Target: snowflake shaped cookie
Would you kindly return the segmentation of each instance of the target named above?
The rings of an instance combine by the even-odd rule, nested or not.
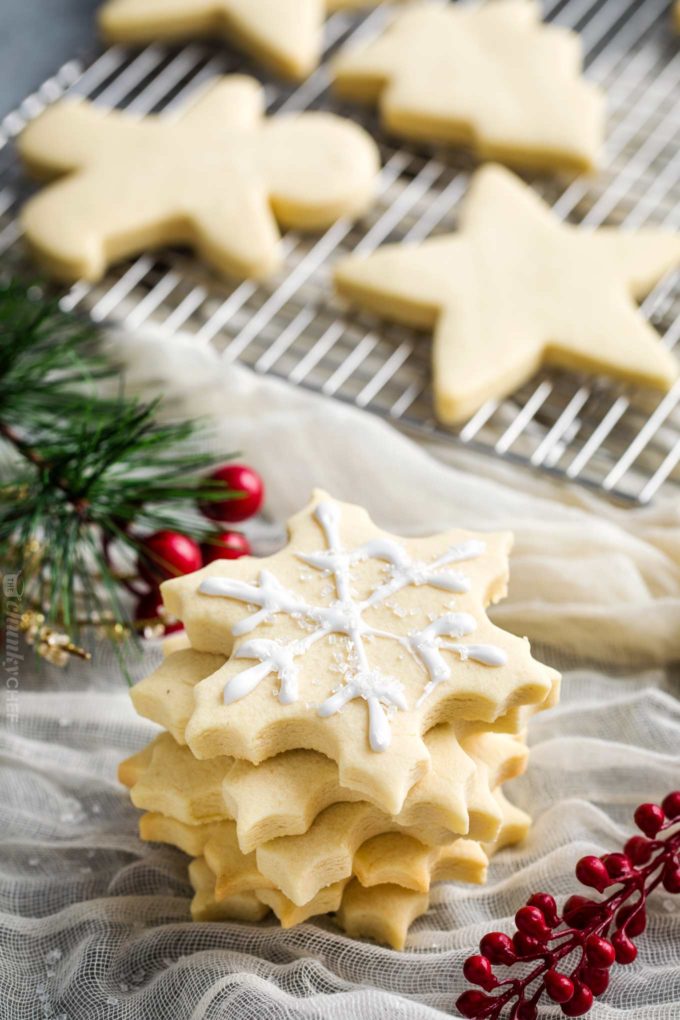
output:
[[[440,722],[463,718],[494,723],[519,705],[541,705],[552,695],[555,672],[532,660],[528,642],[494,628],[483,608],[505,594],[509,534],[480,536],[458,531],[422,539],[397,539],[379,530],[361,508],[338,503],[318,492],[308,507],[290,521],[290,544],[274,557],[215,563],[192,575],[167,582],[162,591],[168,609],[184,621],[193,648],[229,655],[225,665],[194,688],[195,706],[184,736],[195,756],[202,758],[225,754],[257,763],[287,749],[306,748],[320,751],[338,762],[340,782],[392,814],[399,813],[409,789],[431,767],[423,734]]]
[[[357,937],[370,937],[399,949],[403,948],[411,921],[428,909],[430,883],[440,881],[485,882],[488,858],[504,846],[520,841],[527,833],[529,817],[511,805],[498,790],[495,795],[502,818],[501,828],[496,841],[483,847],[473,841],[460,839],[443,848],[426,848],[413,839],[394,834],[376,837],[368,842],[356,856],[356,878],[341,880],[320,891],[310,902],[300,907],[278,890],[267,888],[268,883],[251,870],[253,888],[248,890],[248,881],[239,881],[241,892],[234,892],[227,873],[234,865],[234,856],[227,851],[220,855],[212,853],[210,865],[204,857],[198,855],[189,868],[190,880],[196,894],[192,903],[193,920],[260,920],[268,906],[286,929],[318,914],[339,911],[336,920],[347,933]],[[161,839],[170,834],[160,831]]]
[[[451,836],[444,844],[424,844],[417,826],[405,829],[397,826],[366,802],[354,804],[339,804],[322,812],[307,832],[298,836],[277,838],[245,854],[240,846],[234,821],[227,821],[190,825],[162,813],[147,813],[140,820],[140,836],[146,840],[174,845],[193,856],[204,856],[217,877],[216,891],[220,897],[256,888],[277,889],[299,908],[309,904],[325,889],[358,873],[354,862],[358,859],[365,876],[370,862],[379,864],[380,854],[375,855],[375,848],[390,842],[417,851],[414,856],[433,860],[459,839]],[[526,748],[519,738],[503,734],[486,734],[486,745],[478,748],[493,780],[503,780],[522,770],[526,757]],[[478,807],[494,821],[465,836],[465,840],[493,842],[502,833],[504,816],[495,793],[487,789]],[[418,866],[411,875],[407,859],[404,865],[404,878],[399,882],[412,888],[419,888]],[[363,884],[377,884],[375,876]]]

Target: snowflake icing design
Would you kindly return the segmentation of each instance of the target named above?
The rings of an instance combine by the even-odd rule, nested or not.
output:
[[[456,594],[468,592],[471,585],[466,575],[450,566],[479,557],[487,548],[481,540],[469,540],[452,547],[430,563],[413,560],[404,548],[389,537],[379,537],[353,550],[344,549],[339,534],[340,507],[327,500],[316,506],[315,517],[325,536],[326,548],[317,552],[296,554],[305,564],[333,578],[336,598],[328,605],[316,607],[282,585],[270,571],[262,568],[255,584],[218,577],[204,579],[198,591],[206,595],[231,598],[252,606],[255,611],[233,626],[233,636],[244,636],[281,613],[292,616],[307,630],[303,637],[285,643],[263,638],[247,640],[235,650],[233,658],[258,661],[231,679],[224,689],[224,704],[231,704],[252,692],[268,675],[275,674],[280,682],[278,701],[285,705],[298,701],[298,661],[316,643],[338,633],[346,637],[349,652],[339,669],[343,678],[337,689],[318,706],[318,714],[325,718],[339,712],[349,702],[360,697],[366,701],[369,715],[369,743],[373,751],[384,751],[390,744],[390,713],[408,708],[404,686],[397,678],[386,675],[370,662],[365,641],[375,636],[399,642],[429,678],[417,703],[421,704],[438,685],[451,677],[451,666],[441,652],[455,653],[461,661],[472,660],[494,668],[507,663],[506,652],[493,645],[461,644],[459,640],[476,630],[476,622],[468,612],[448,612],[420,630],[403,635],[372,627],[364,621],[364,611],[382,604],[404,588],[425,585]],[[387,562],[391,575],[363,600],[356,600],[352,590],[352,565],[373,558]]]

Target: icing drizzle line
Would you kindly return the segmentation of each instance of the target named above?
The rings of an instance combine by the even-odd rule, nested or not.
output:
[[[341,685],[317,707],[320,717],[332,716],[352,700],[361,698],[367,702],[369,721],[369,744],[373,751],[385,751],[390,743],[389,713],[408,708],[404,686],[399,680],[383,673],[369,661],[365,638],[380,637],[399,642],[430,678],[416,704],[420,705],[438,685],[451,677],[451,667],[442,652],[454,653],[463,662],[472,660],[492,668],[507,663],[507,653],[494,645],[462,644],[458,640],[476,631],[476,622],[469,613],[450,612],[406,636],[371,627],[363,620],[365,610],[382,604],[404,588],[425,585],[453,593],[466,593],[470,587],[469,578],[451,565],[477,558],[485,552],[485,543],[473,539],[452,547],[430,563],[412,560],[401,544],[383,536],[352,550],[344,549],[340,536],[340,507],[327,500],[316,506],[315,516],[324,534],[327,547],[317,552],[296,555],[308,565],[333,577],[336,598],[328,605],[313,606],[285,587],[266,569],[261,570],[255,584],[227,578],[206,578],[198,590],[207,595],[234,599],[255,607],[255,611],[233,626],[233,636],[244,636],[282,612],[315,629],[288,643],[258,637],[240,644],[233,657],[258,661],[228,681],[224,691],[224,704],[230,704],[248,695],[271,673],[280,680],[279,702],[287,705],[299,700],[297,660],[318,642],[336,633],[346,636],[350,648],[343,668]],[[352,594],[352,565],[368,559],[381,559],[390,565],[390,577],[361,601]]]

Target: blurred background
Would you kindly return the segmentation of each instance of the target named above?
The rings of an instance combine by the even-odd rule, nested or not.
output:
[[[94,13],[101,0],[4,0],[0,0],[0,119],[13,109],[66,61],[79,55],[91,45],[95,36]]]

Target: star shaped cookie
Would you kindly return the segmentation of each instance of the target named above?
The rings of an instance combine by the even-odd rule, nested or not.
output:
[[[509,534],[478,535],[457,530],[427,538],[401,539],[379,530],[361,508],[337,502],[317,492],[309,506],[290,521],[288,547],[270,558],[216,562],[191,575],[165,582],[162,595],[169,611],[183,621],[193,648],[229,656],[226,664],[194,687],[194,708],[184,736],[195,757],[233,756],[256,764],[283,751],[302,748],[319,751],[337,762],[340,782],[391,815],[399,814],[411,787],[432,768],[424,734],[438,723],[468,719],[493,724],[521,705],[542,706],[554,695],[556,673],[532,659],[528,643],[491,625],[484,608],[505,593]]]
[[[187,244],[219,272],[239,277],[268,275],[280,266],[279,226],[313,230],[327,227],[340,217],[357,215],[371,203],[379,161],[376,145],[364,130],[346,120],[321,111],[264,118],[264,90],[254,79],[234,74],[211,82],[179,117],[133,117],[123,112],[104,110],[87,102],[59,101],[30,123],[19,138],[19,151],[28,168],[42,178],[60,178],[26,203],[21,217],[28,242],[47,269],[62,280],[99,280],[110,263],[166,244]]]
[[[418,3],[397,14],[380,38],[343,51],[333,64],[336,89],[345,97],[378,102],[384,126],[404,138],[467,145],[483,159],[495,159],[532,168],[557,168],[573,172],[593,169],[598,163],[604,132],[604,96],[581,77],[581,47],[578,35],[566,29],[541,23],[540,4],[532,0],[494,0],[478,5]]]
[[[324,15],[339,9],[373,5],[377,0],[266,0],[109,0],[100,10],[100,26],[105,37],[112,43],[145,43],[160,40],[175,40],[195,36],[219,36],[236,45],[281,75],[295,79],[304,78],[318,65],[322,49]]]
[[[680,263],[680,235],[654,229],[626,232],[611,228],[591,230],[560,222],[530,187],[504,168],[491,164],[476,171],[463,204],[457,234],[436,237],[417,245],[387,245],[366,257],[349,257],[336,265],[335,286],[350,301],[397,322],[434,331],[433,370],[436,414],[446,425],[464,421],[488,400],[508,395],[545,363],[581,371],[605,374],[626,381],[667,391],[678,377],[678,362],[660,343],[657,333],[636,307],[635,299],[641,299],[671,269]]]

